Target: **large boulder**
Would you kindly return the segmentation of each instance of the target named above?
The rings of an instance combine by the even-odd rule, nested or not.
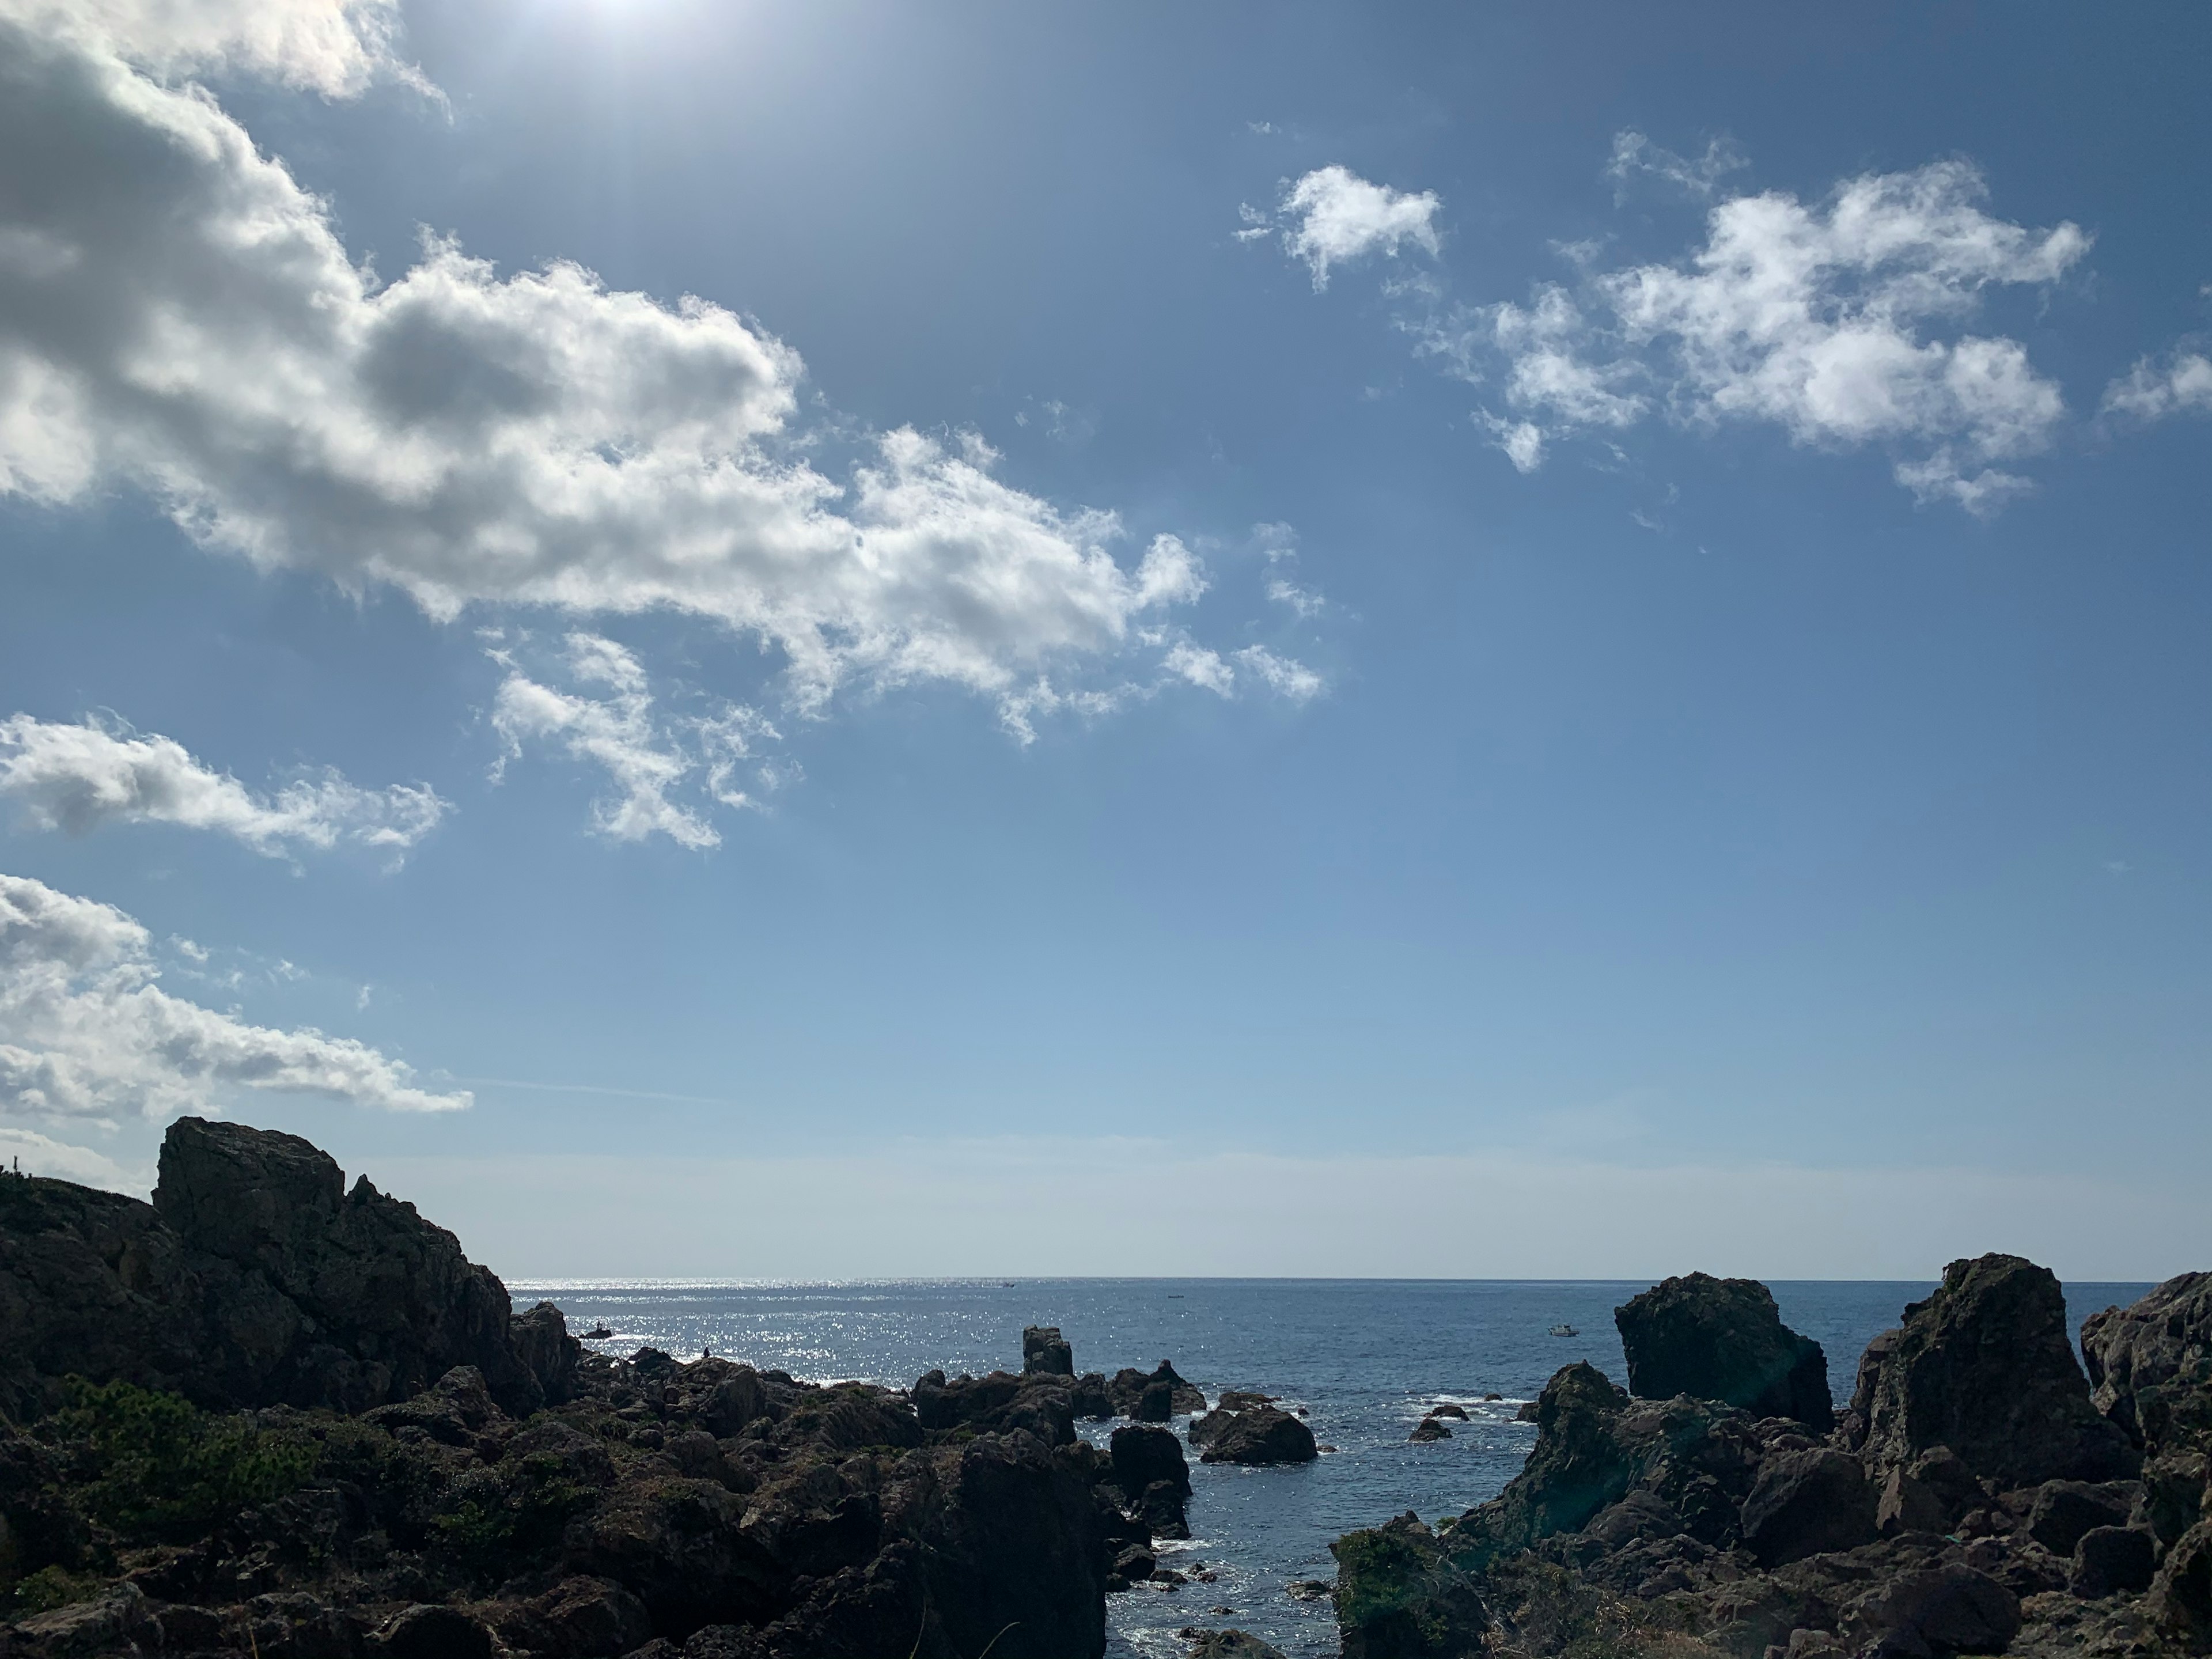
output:
[[[2030,1486],[2054,1479],[2099,1480],[2134,1476],[2141,1462],[2124,1433],[2093,1407],[2087,1380],[2068,1340],[2063,1291],[2052,1273],[2020,1257],[1995,1255],[1950,1263],[1935,1295],[1906,1309],[1905,1321],[1871,1370],[1863,1365],[1851,1415],[1864,1425],[1863,1448],[1868,1460],[1884,1468],[1905,1464],[1934,1446],[1947,1445],[1978,1475],[2009,1487]]]
[[[1227,1422],[1217,1425],[1202,1443],[1201,1462],[1267,1466],[1304,1463],[1314,1461],[1319,1454],[1316,1438],[1304,1420],[1269,1405],[1229,1414]]]
[[[1784,1327],[1772,1297],[1765,1285],[1748,1279],[1722,1279],[1697,1273],[1665,1280],[1614,1310],[1615,1322],[1624,1345],[1632,1395],[1652,1400],[1687,1395],[1743,1408],[1757,1418],[1787,1417],[1825,1434],[1833,1423],[1825,1355],[1819,1344]]]
[[[1877,1497],[1858,1459],[1829,1447],[1812,1447],[1778,1454],[1762,1465],[1756,1481],[1741,1509],[1741,1528],[1744,1543],[1764,1567],[1775,1567],[1814,1554],[1850,1549],[1877,1537]]]

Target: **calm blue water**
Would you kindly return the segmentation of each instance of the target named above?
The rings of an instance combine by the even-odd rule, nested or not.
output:
[[[1335,1654],[1335,1627],[1328,1603],[1299,1602],[1285,1593],[1289,1581],[1333,1577],[1330,1540],[1411,1508],[1431,1521],[1493,1496],[1521,1467],[1535,1432],[1512,1415],[1564,1364],[1586,1359],[1625,1384],[1626,1369],[1611,1311],[1645,1282],[1083,1279],[717,1285],[514,1284],[517,1300],[553,1299],[578,1333],[604,1322],[615,1334],[596,1346],[619,1355],[648,1344],[688,1359],[703,1350],[817,1382],[856,1379],[904,1387],[926,1370],[1018,1370],[1021,1328],[1056,1323],[1073,1344],[1079,1370],[1149,1368],[1164,1356],[1211,1396],[1225,1388],[1259,1389],[1305,1407],[1318,1439],[1337,1449],[1303,1469],[1244,1469],[1193,1463],[1192,1540],[1163,1557],[1181,1568],[1202,1561],[1219,1579],[1109,1597],[1109,1652],[1122,1659],[1167,1659],[1187,1650],[1172,1632],[1185,1626],[1239,1626],[1297,1656]],[[1778,1282],[1771,1285],[1785,1322],[1823,1344],[1833,1393],[1846,1399],[1863,1345],[1932,1286],[1907,1283]],[[1461,1402],[1473,1419],[1446,1442],[1411,1446],[1406,1437],[1430,1406]],[[2069,1286],[2069,1320],[2141,1296],[2147,1284]],[[1571,1340],[1547,1334],[1563,1322],[1581,1332]]]

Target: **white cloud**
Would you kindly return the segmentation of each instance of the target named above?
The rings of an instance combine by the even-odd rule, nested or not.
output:
[[[295,848],[328,849],[343,842],[400,854],[420,842],[452,807],[427,786],[394,786],[380,790],[363,789],[331,769],[287,785],[272,796],[252,793],[232,776],[211,769],[172,738],[91,719],[81,724],[49,723],[20,714],[0,720],[0,797],[16,800],[32,827],[82,834],[107,823],[158,822],[228,834],[259,853],[277,857]]]
[[[513,667],[514,653],[496,648],[490,654],[510,668],[495,696],[491,721],[506,750],[495,776],[531,742],[552,742],[573,758],[604,769],[614,789],[594,805],[592,824],[597,832],[616,841],[638,842],[659,833],[695,851],[718,846],[721,837],[699,808],[672,799],[672,792],[690,787],[695,775],[704,773],[704,793],[711,800],[736,808],[755,804],[738,782],[738,771],[761,742],[778,739],[775,727],[754,709],[727,704],[711,714],[672,720],[658,717],[646,672],[633,653],[605,637],[577,631],[566,636],[565,668],[572,680],[605,691],[598,696],[556,690]],[[765,787],[773,787],[778,774],[769,772]]]
[[[1282,578],[1272,578],[1266,585],[1265,592],[1269,600],[1285,606],[1302,619],[1310,619],[1326,609],[1327,602],[1322,594]]]
[[[1719,137],[1710,142],[1703,156],[1691,160],[1656,144],[1641,133],[1625,129],[1615,136],[1612,155],[1605,172],[1624,198],[1630,183],[1639,175],[1656,178],[1691,194],[1709,198],[1715,193],[1721,178],[1749,164],[1730,140]]]
[[[1711,210],[1705,242],[1680,262],[1644,264],[1589,276],[1578,298],[1556,284],[1540,285],[1529,307],[1500,304],[1421,323],[1422,346],[1474,380],[1488,357],[1504,359],[1505,398],[1518,418],[1487,417],[1493,434],[1523,471],[1541,462],[1542,441],[1571,432],[1627,427],[1657,409],[1692,428],[1747,419],[1778,424],[1797,443],[1847,447],[1881,443],[1897,452],[1896,477],[1924,499],[1944,497],[1984,514],[2029,485],[1997,465],[2040,451],[2065,414],[2058,386],[2036,373],[2018,341],[1966,334],[1929,338],[1970,318],[1991,285],[2047,285],[2059,281],[2086,253],[2090,239],[2072,223],[2033,232],[1985,213],[1984,180],[1970,164],[1948,161],[1904,173],[1847,179],[1820,204],[1778,191],[1738,197]]]
[[[30,878],[0,875],[0,1112],[107,1121],[124,1114],[155,1118],[216,1108],[234,1091],[255,1090],[310,1095],[386,1109],[437,1112],[469,1106],[469,1093],[428,1093],[412,1085],[410,1068],[355,1040],[330,1037],[311,1029],[284,1030],[252,1025],[162,991],[146,930],[118,908],[64,894]]]
[[[0,18],[21,24],[38,33],[70,40],[86,49],[112,55],[163,78],[203,72],[246,74],[333,97],[357,94],[379,76],[419,78],[392,54],[400,18],[397,0],[0,0]]]
[[[1166,654],[1163,665],[1167,673],[1225,697],[1233,692],[1236,672],[1218,653],[1185,641],[1177,643]]]
[[[2199,352],[2176,350],[2160,366],[2148,356],[2139,361],[2127,376],[2114,380],[2105,392],[2101,406],[2104,412],[2150,422],[2180,413],[2212,413],[2212,361]]]
[[[1435,255],[1440,245],[1433,221],[1442,204],[1434,192],[1403,192],[1364,179],[1341,165],[1331,165],[1308,173],[1286,188],[1278,210],[1288,222],[1282,233],[1285,251],[1308,265],[1316,291],[1326,289],[1331,268],[1377,252],[1395,258],[1409,243]],[[1264,223],[1249,228],[1264,231]]]
[[[1326,689],[1322,678],[1296,660],[1281,657],[1262,647],[1255,646],[1238,650],[1233,656],[1241,672],[1252,677],[1277,695],[1294,702],[1306,702]]]
[[[14,219],[0,252],[0,492],[60,504],[124,484],[147,491],[198,541],[267,566],[319,571],[349,590],[393,586],[441,619],[483,604],[544,605],[580,615],[667,610],[713,619],[780,650],[794,703],[817,708],[846,684],[942,679],[994,696],[1121,653],[1149,615],[1195,596],[1196,564],[1167,538],[1131,570],[1114,556],[1124,532],[1111,513],[1062,509],[994,477],[988,446],[897,429],[866,439],[862,460],[836,477],[817,459],[824,432],[795,424],[804,367],[795,352],[716,304],[610,292],[586,270],[564,262],[503,277],[450,241],[430,240],[419,264],[387,284],[350,259],[326,210],[204,92],[151,79],[130,63],[254,70],[336,94],[352,90],[385,59],[389,6],[282,0],[275,10],[112,0],[91,29],[60,27],[76,9],[0,0],[0,191]]]

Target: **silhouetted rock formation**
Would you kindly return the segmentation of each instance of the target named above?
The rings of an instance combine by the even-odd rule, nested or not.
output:
[[[469,1262],[453,1237],[360,1178],[348,1192],[337,1164],[307,1141],[286,1134],[184,1117],[165,1136],[153,1205],[42,1178],[0,1183],[0,1319],[14,1334],[0,1370],[0,1407],[19,1416],[45,1402],[47,1380],[68,1375],[173,1390],[210,1407],[284,1404],[356,1411],[411,1396],[456,1365],[475,1366],[506,1410],[526,1412],[563,1395],[580,1351],[550,1306],[530,1314],[518,1340],[506,1290],[489,1270]]]
[[[1630,1393],[1638,1398],[1664,1399],[1682,1394],[1739,1407],[1756,1417],[1791,1417],[1820,1434],[1830,1430],[1833,1417],[1824,1352],[1818,1344],[1785,1328],[1768,1288],[1754,1280],[1716,1279],[1701,1273],[1667,1279],[1615,1310],[1614,1317],[1625,1348]]]

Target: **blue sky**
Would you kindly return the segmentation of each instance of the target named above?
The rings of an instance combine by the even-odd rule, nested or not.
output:
[[[194,1109],[300,1131],[446,1223],[504,1273],[713,1276],[1036,1272],[1917,1276],[1981,1249],[2019,1249],[2075,1277],[2150,1278],[2204,1264],[2212,1067],[2212,253],[2202,10],[1528,8],[711,6],[671,0],[0,4],[0,1151],[47,1170],[143,1191],[164,1121]]]

